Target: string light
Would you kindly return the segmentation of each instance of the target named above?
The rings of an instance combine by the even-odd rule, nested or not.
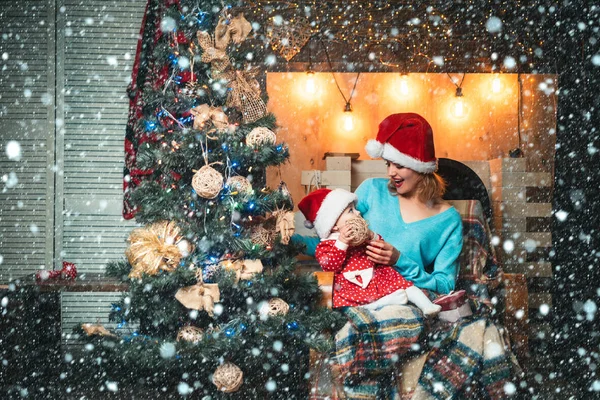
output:
[[[315,79],[315,74],[312,68],[312,62],[311,57],[310,46],[306,46],[308,47],[308,61],[307,72],[306,70],[307,75],[305,85],[305,92],[309,94],[313,94],[317,91]]]
[[[455,95],[456,99],[453,105],[453,109],[452,112],[455,118],[463,118],[466,114],[465,106],[463,98],[462,90],[461,86],[456,88],[456,93]]]
[[[400,79],[400,93],[405,96],[409,94],[410,90],[409,91],[408,78],[408,74],[404,73],[402,73]]]
[[[467,112],[465,103],[463,97],[462,87],[466,74],[464,72],[461,80],[458,85],[447,72],[448,76],[452,82],[456,87],[455,100],[452,106],[452,112],[451,110],[452,115],[456,118],[463,118]]]
[[[353,117],[351,103],[347,102],[344,110],[343,121],[343,126],[346,131],[352,131],[354,128],[354,119]]]
[[[494,93],[498,93],[501,91],[502,87],[502,83],[500,78],[498,74],[494,74],[494,76],[492,82],[492,92]]]

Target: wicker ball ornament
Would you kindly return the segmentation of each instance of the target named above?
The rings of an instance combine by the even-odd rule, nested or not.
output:
[[[236,365],[232,363],[228,362],[221,365],[217,368],[213,374],[212,382],[219,390],[228,393],[236,392],[240,388],[243,383],[243,373],[241,369]]]
[[[367,222],[362,218],[356,217],[358,218],[353,218],[347,221],[345,225],[351,227],[349,240],[350,239],[349,246],[357,246],[363,243],[369,239],[370,234]]]
[[[198,343],[203,339],[204,333],[200,328],[193,326],[185,326],[179,330],[177,337],[177,341],[184,341],[194,343]]]
[[[240,194],[245,195],[252,193],[252,186],[248,179],[242,176],[233,176],[227,179],[226,185],[229,186],[232,191],[236,191]]]
[[[269,316],[281,316],[286,315],[289,311],[289,305],[285,301],[280,298],[271,298],[264,306],[261,310],[260,309],[261,314],[265,314]]]
[[[255,127],[246,137],[246,145],[252,147],[262,145],[273,145],[276,141],[276,134],[268,128],[262,127]]]
[[[221,173],[220,173],[213,168],[207,165],[205,165],[193,175],[192,186],[198,195],[204,198],[209,199],[216,198],[223,186],[224,179]]]

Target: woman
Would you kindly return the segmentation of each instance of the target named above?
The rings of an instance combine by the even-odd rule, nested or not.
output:
[[[369,141],[366,150],[371,157],[386,159],[388,179],[380,178],[369,179],[363,182],[356,191],[358,199],[357,208],[369,224],[371,230],[381,235],[386,240],[373,240],[368,247],[367,256],[376,263],[395,266],[399,273],[418,287],[442,294],[449,293],[455,286],[459,257],[462,247],[462,225],[459,213],[449,204],[441,199],[445,189],[445,183],[435,172],[437,168],[431,127],[423,117],[413,113],[392,114],[381,122],[376,140]],[[301,238],[308,245],[308,253],[313,255],[318,239],[312,238]]]
[[[336,335],[335,367],[345,379],[344,389],[348,398],[395,398],[398,385],[393,376],[397,361],[407,362],[415,349],[420,353],[427,348],[425,364],[412,398],[455,398],[462,393],[479,394],[470,386],[473,381],[484,397],[493,399],[505,396],[503,389],[511,377],[513,369],[511,354],[505,350],[500,332],[483,311],[452,324],[424,325],[422,314],[415,306],[389,306],[370,313],[354,307],[349,307],[343,310],[349,321]],[[457,210],[441,199],[445,189],[444,181],[435,172],[437,167],[431,126],[422,116],[412,113],[392,114],[380,123],[376,139],[368,142],[366,149],[370,157],[386,159],[388,179],[383,178],[367,179],[355,190],[358,198],[357,208],[369,224],[371,230],[381,235],[386,240],[374,240],[369,243],[367,255],[375,263],[394,266],[401,275],[418,287],[440,294],[448,293],[454,289],[458,270],[458,260],[462,247],[462,220]],[[313,254],[319,239],[295,236],[307,245],[309,254]],[[423,333],[430,333],[431,342]]]

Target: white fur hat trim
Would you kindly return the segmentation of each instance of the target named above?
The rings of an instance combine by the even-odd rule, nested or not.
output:
[[[330,235],[332,229],[347,206],[357,201],[357,197],[354,193],[341,189],[334,189],[325,197],[317,213],[314,223],[314,227],[318,235],[321,239],[326,238]]]

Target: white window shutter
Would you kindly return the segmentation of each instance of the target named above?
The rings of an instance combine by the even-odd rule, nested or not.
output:
[[[62,198],[56,222],[64,227],[56,239],[56,246],[62,254],[62,259],[73,262],[77,265],[80,272],[103,272],[107,262],[124,259],[125,241],[135,222],[124,220],[121,215],[122,207],[122,186],[124,159],[124,139],[129,103],[126,91],[135,57],[137,42],[146,2],[142,0],[130,1],[95,1],[63,0],[61,6],[64,12],[57,14],[58,39],[59,83],[57,94],[58,114],[62,116],[64,123],[57,137],[57,148],[61,149],[64,173],[57,183],[57,196]]]
[[[54,197],[54,163],[55,47],[55,14],[54,1],[44,0],[21,0],[17,1],[3,1],[0,11],[0,25],[2,29],[0,40],[0,160],[0,261],[0,282],[4,282],[30,274],[41,268],[53,269]]]

